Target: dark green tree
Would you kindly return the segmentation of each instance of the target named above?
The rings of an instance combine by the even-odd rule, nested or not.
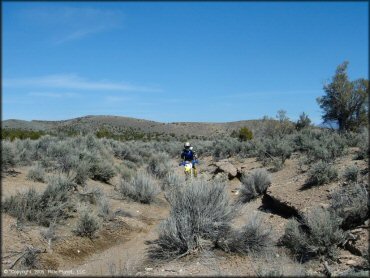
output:
[[[242,141],[247,141],[253,139],[253,134],[251,130],[250,130],[246,127],[242,127],[239,131],[238,138]]]
[[[310,126],[311,122],[311,121],[308,116],[308,115],[303,112],[299,117],[298,121],[296,123],[296,128],[297,130],[301,130],[302,129]]]
[[[361,126],[367,124],[368,118],[368,99],[369,93],[368,84],[368,80],[362,79],[351,81],[348,78],[347,72],[348,62],[345,62],[337,67],[335,74],[332,78],[331,83],[324,85],[325,95],[316,100],[324,112],[322,117],[325,122],[336,121],[340,131],[351,130],[356,131]]]

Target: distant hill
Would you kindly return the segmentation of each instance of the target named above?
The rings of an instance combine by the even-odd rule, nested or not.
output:
[[[116,134],[120,134],[126,131],[131,131],[140,132],[146,134],[154,133],[161,134],[170,134],[176,136],[190,136],[221,137],[245,126],[255,132],[258,130],[262,120],[248,120],[231,122],[217,123],[193,122],[182,122],[164,123],[127,117],[117,116],[87,116],[61,121],[44,121],[36,120],[28,121],[13,119],[6,120],[2,122],[2,128],[11,129],[19,129],[50,132],[57,131],[88,132],[96,132],[103,129]]]

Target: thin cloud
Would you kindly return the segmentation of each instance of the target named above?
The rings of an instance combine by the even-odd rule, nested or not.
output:
[[[27,24],[33,24],[42,28],[49,28],[53,29],[49,38],[55,44],[61,44],[70,41],[81,39],[99,33],[122,27],[124,17],[122,12],[118,10],[92,8],[90,7],[62,7],[58,5],[53,5],[48,7],[44,7],[25,9],[19,12],[18,19]]]
[[[76,98],[81,96],[80,94],[72,93],[67,93],[69,92],[64,93],[48,92],[31,92],[27,95],[32,96],[40,97],[57,98]]]
[[[67,90],[89,90],[112,91],[120,91],[143,92],[161,92],[162,90],[158,88],[153,88],[144,86],[130,85],[132,84],[114,82],[106,81],[90,81],[73,74],[66,75],[50,75],[38,77],[24,78],[12,78],[4,79],[3,83],[4,87],[29,88],[29,87],[40,88],[69,89]]]
[[[131,100],[132,98],[121,96],[107,96],[105,99],[105,101],[109,103],[124,102]]]

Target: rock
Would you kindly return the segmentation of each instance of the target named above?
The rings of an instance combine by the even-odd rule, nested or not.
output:
[[[151,268],[147,267],[148,268],[144,268],[146,269],[144,270],[148,272],[153,270],[153,268]]]
[[[215,163],[215,164],[217,168],[216,171],[223,172],[227,173],[229,178],[231,179],[236,177],[238,173],[238,171],[236,167],[228,161],[226,160],[222,160]]]
[[[359,256],[364,256],[368,254],[368,248],[369,233],[368,229],[361,228],[358,228],[351,230],[350,233],[355,235],[355,238],[350,240],[346,243],[345,248],[353,254]]]
[[[357,262],[354,260],[349,260],[344,262],[345,264],[353,266],[357,265]]]

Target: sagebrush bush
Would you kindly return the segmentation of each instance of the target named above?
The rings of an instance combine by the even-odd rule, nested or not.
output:
[[[368,160],[370,154],[369,137],[369,133],[367,128],[361,132],[359,136],[360,138],[358,141],[357,147],[360,149],[357,152],[356,159],[366,159]]]
[[[33,167],[29,170],[27,175],[27,179],[34,181],[40,182],[44,182],[45,180],[45,175],[46,175],[45,171],[41,165],[39,164],[37,164],[37,165]]]
[[[159,178],[163,178],[170,172],[171,168],[172,168],[170,162],[169,164],[169,159],[170,159],[168,155],[164,153],[159,153],[153,155],[148,162],[147,171],[153,175]]]
[[[109,162],[103,161],[98,161],[98,162],[92,165],[90,169],[91,175],[92,173],[92,178],[96,180],[102,181],[107,183],[111,178],[115,176],[115,170],[113,166]]]
[[[138,202],[145,203],[149,204],[149,203],[153,202],[156,196],[160,191],[157,185],[155,180],[153,179],[151,175],[145,172],[139,172],[129,181],[121,180],[121,181],[118,187],[118,190],[122,197],[126,197]]]
[[[81,185],[85,185],[87,181],[91,174],[90,170],[91,166],[87,161],[82,161],[80,162],[79,162],[75,170],[75,176],[74,180],[77,184]]]
[[[315,208],[304,215],[300,224],[296,219],[292,219],[287,223],[284,235],[282,240],[284,244],[294,252],[300,259],[304,261],[313,257],[323,255],[332,259],[336,258],[338,254],[338,250],[337,246],[345,240],[345,233],[340,227],[341,220],[337,216],[336,214],[321,208]]]
[[[168,200],[171,206],[170,215],[167,219],[161,222],[159,229],[159,238],[153,241],[146,242],[150,245],[148,251],[149,257],[153,260],[167,260],[174,259],[179,256],[183,256],[191,252],[195,252],[203,247],[216,245],[219,240],[224,239],[230,229],[230,222],[234,216],[234,211],[230,204],[229,197],[225,189],[225,185],[220,183],[210,184],[208,182],[200,180],[201,181],[194,181],[185,187],[173,191],[168,196]]]
[[[359,169],[358,167],[354,165],[351,165],[346,168],[344,173],[343,176],[346,181],[352,182],[356,182],[358,179],[359,173]]]
[[[271,184],[271,178],[269,174],[266,170],[267,169],[256,169],[249,174],[247,175],[243,174],[241,179],[242,185],[239,192],[239,197],[240,201],[245,202],[247,202],[251,200],[264,193]]]
[[[306,182],[307,185],[320,185],[331,182],[332,181],[337,180],[338,176],[338,172],[336,168],[332,165],[324,161],[318,161],[320,162],[315,163],[308,172],[308,178]]]
[[[118,172],[120,173],[120,177],[124,180],[126,181],[130,181],[130,179],[134,176],[135,172],[135,171],[128,166],[126,165],[120,165],[122,166],[118,168]]]
[[[72,231],[77,235],[83,237],[87,237],[92,238],[94,235],[99,229],[99,222],[97,217],[90,212],[85,208],[80,213],[80,215],[78,221],[74,230]]]
[[[99,198],[98,202],[99,210],[99,216],[102,216],[105,220],[109,220],[113,218],[113,212],[112,212],[108,198],[104,195],[103,196]]]
[[[7,141],[3,141],[1,145],[1,152],[2,166],[2,171],[6,171],[10,168],[16,166],[15,153],[12,143],[11,143]]]
[[[161,189],[164,191],[173,190],[179,187],[180,186],[184,186],[185,182],[185,178],[183,175],[179,175],[173,172],[169,172],[163,180],[161,184]]]
[[[255,214],[250,216],[246,224],[238,230],[233,231],[229,233],[228,237],[224,243],[222,244],[223,248],[227,251],[235,252],[243,254],[247,254],[251,253],[255,254],[267,249],[269,249],[274,245],[272,240],[271,233],[271,227],[270,227],[263,223],[263,220],[260,214]]]
[[[282,165],[285,163],[286,159],[290,158],[291,155],[293,151],[292,143],[288,140],[283,138],[271,138],[273,139],[268,139],[264,140],[262,144],[259,145],[258,154],[258,159],[262,161],[265,165],[271,162],[275,159],[281,160],[280,161]]]
[[[368,201],[369,203],[369,196],[365,186],[361,184],[351,184],[351,185],[338,189],[330,195],[331,199],[331,208],[342,220],[342,226],[346,228],[353,227],[360,224],[368,218],[369,214]]]
[[[17,192],[16,194],[6,198],[5,199],[2,205],[4,211],[14,217],[23,221],[25,220],[30,221],[37,222],[40,211],[40,207],[41,197],[34,188],[30,188],[27,192]]]
[[[62,219],[69,217],[69,213],[73,207],[69,190],[70,187],[64,178],[55,178],[50,180],[49,179],[49,184],[43,193],[38,193],[32,188],[25,192],[21,193],[19,192],[15,195],[9,197],[4,200],[3,205],[4,212],[6,212],[20,220],[25,220],[37,223],[44,226],[48,226],[54,222],[58,222]]]
[[[24,166],[32,165],[32,158],[33,144],[30,139],[21,140],[17,139],[13,142],[13,143],[15,151],[15,159],[18,163],[19,165]]]

